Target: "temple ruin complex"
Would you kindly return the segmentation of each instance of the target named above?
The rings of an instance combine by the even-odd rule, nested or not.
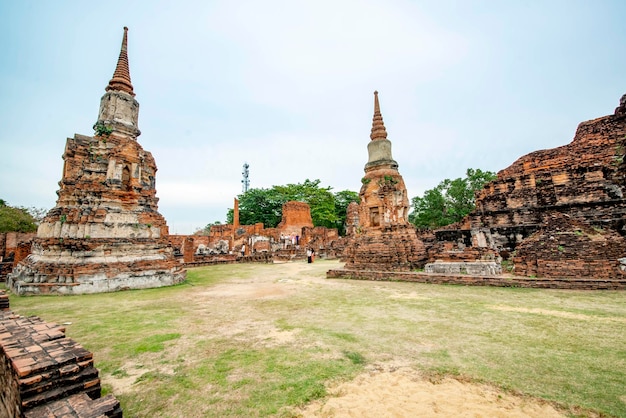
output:
[[[137,140],[140,133],[138,126],[139,103],[135,99],[130,77],[127,49],[127,28],[125,28],[117,66],[101,100],[94,136],[75,135],[67,140],[63,156],[64,164],[56,206],[49,211],[39,227],[33,243],[31,255],[17,265],[8,278],[8,284],[16,294],[56,293],[67,294],[91,293],[164,286],[182,282],[185,278],[185,272],[174,258],[172,248],[168,240],[168,229],[165,219],[158,211],[155,184],[157,168],[152,154],[144,150]]]
[[[383,201],[385,190],[395,177],[390,173],[381,173],[375,183],[370,167],[378,165],[377,159],[386,159],[385,170],[393,169],[395,163],[390,156],[390,144],[369,149],[370,156],[361,190],[361,204],[349,206],[347,228],[352,244],[347,246],[345,270],[330,271],[327,277],[346,277],[381,280],[401,280],[434,283],[482,284],[499,286],[554,287],[585,289],[626,289],[626,94],[613,114],[581,123],[571,143],[557,148],[536,151],[524,156],[497,174],[497,179],[487,184],[477,195],[476,209],[460,222],[432,232],[422,231],[418,235],[426,248],[427,260],[424,272],[414,272],[410,275],[393,273],[393,266],[386,266],[384,261],[373,261],[384,246],[370,247],[369,252],[361,249],[376,242],[371,228],[379,224],[388,225],[401,218],[402,204],[396,212],[383,209],[393,206],[392,200]],[[386,137],[381,119],[377,120],[378,103],[377,99],[372,139]],[[372,183],[379,187],[368,194],[368,186]],[[360,239],[367,245],[357,245]]]
[[[305,258],[306,248],[313,248],[319,256],[335,258],[343,252],[343,243],[336,228],[314,227],[309,206],[306,202],[290,201],[283,203],[281,222],[274,228],[265,228],[263,222],[250,225],[240,225],[238,200],[234,198],[233,224],[212,225],[208,235],[171,235],[169,238],[177,256],[187,266],[192,266],[238,262],[262,262],[287,261]]]

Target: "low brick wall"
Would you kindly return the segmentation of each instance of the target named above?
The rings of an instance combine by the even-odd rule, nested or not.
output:
[[[186,268],[198,267],[223,264],[248,263],[273,263],[273,255],[268,252],[260,252],[247,255],[242,257],[238,254],[208,256],[204,256],[200,261],[196,261],[185,263],[184,264]]]
[[[494,276],[454,275],[447,275],[418,272],[399,272],[335,269],[327,271],[327,278],[336,278],[381,281],[400,281],[437,284],[449,284],[483,286],[508,287],[564,289],[591,290],[626,290],[626,281],[622,280],[569,278],[532,278],[506,275]]]
[[[65,329],[59,325],[45,322],[37,317],[24,317],[13,313],[6,302],[6,307],[0,310],[0,416],[34,418],[75,416],[112,417],[123,417],[119,402],[112,396],[101,398],[101,390],[98,370],[93,366],[93,354],[73,340],[65,337]],[[0,302],[7,300],[5,291],[0,291]]]

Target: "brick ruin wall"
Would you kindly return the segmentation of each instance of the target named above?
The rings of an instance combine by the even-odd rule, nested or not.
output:
[[[204,235],[170,235],[168,238],[178,259],[187,266],[192,266],[239,262],[271,262],[273,258],[282,259],[303,258],[307,247],[313,248],[319,256],[334,258],[339,256],[343,250],[343,242],[336,228],[314,227],[310,213],[310,207],[304,202],[289,201],[284,204],[282,210],[282,219],[276,228],[265,228],[263,223],[258,223],[251,225],[228,224],[211,226],[208,236]],[[245,243],[244,256],[241,255],[241,249]]]
[[[0,282],[5,282],[7,276],[12,270],[15,265],[27,257],[30,253],[33,239],[36,237],[36,233],[7,232],[9,233],[0,233]]]
[[[98,370],[93,366],[93,355],[79,344],[65,336],[65,329],[58,325],[46,322],[37,317],[25,317],[15,314],[9,310],[9,299],[5,292],[0,289],[0,416],[34,418],[42,418],[76,416],[105,417],[122,418],[122,412],[119,401],[112,395],[102,397]]]
[[[624,278],[624,264],[620,262],[626,255],[623,242],[626,234],[626,106],[624,97],[615,114],[580,123],[572,143],[560,147],[533,152],[520,158],[509,167],[499,172],[496,179],[488,184],[477,194],[476,209],[459,223],[435,231],[435,240],[426,233],[423,238],[428,245],[429,262],[440,260],[453,262],[496,259],[501,257],[514,263],[514,274],[549,277],[599,277]]]
[[[303,202],[289,201],[284,204],[282,208],[282,217],[281,222],[275,227],[285,235],[301,235],[302,228],[308,227],[313,228],[313,222],[311,216],[309,205]]]

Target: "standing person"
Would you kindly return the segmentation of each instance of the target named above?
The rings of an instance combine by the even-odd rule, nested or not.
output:
[[[311,251],[311,263],[315,262],[314,261],[315,256],[315,252],[313,248]]]
[[[309,248],[307,248],[306,255],[307,255],[307,259],[308,263],[312,263],[312,250]]]
[[[245,244],[242,244],[241,251],[241,255],[242,257],[245,256]]]

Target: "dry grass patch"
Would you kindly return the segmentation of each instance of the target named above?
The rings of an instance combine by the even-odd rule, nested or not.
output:
[[[588,415],[595,410],[611,416],[626,416],[626,335],[623,331],[626,314],[623,292],[600,292],[472,287],[325,279],[325,271],[340,267],[337,261],[309,263],[222,265],[189,270],[188,282],[174,287],[98,295],[63,297],[11,297],[11,309],[23,315],[36,314],[51,322],[70,322],[67,333],[93,352],[106,388],[120,398],[127,417],[292,416],[307,413],[325,414],[323,405],[336,403],[355,377],[373,373],[373,381],[360,377],[356,381],[372,387],[393,377],[400,379],[393,385],[402,393],[384,395],[389,406],[401,401],[408,412],[411,394],[402,392],[406,378],[419,385],[425,376],[437,376],[457,388],[468,381],[500,388],[498,395],[521,394],[523,402],[541,406],[533,397],[559,404],[574,414]],[[362,397],[362,405],[386,404],[381,399]],[[306,405],[317,400],[317,412],[307,412]],[[376,366],[392,364],[397,369],[376,371]]]

